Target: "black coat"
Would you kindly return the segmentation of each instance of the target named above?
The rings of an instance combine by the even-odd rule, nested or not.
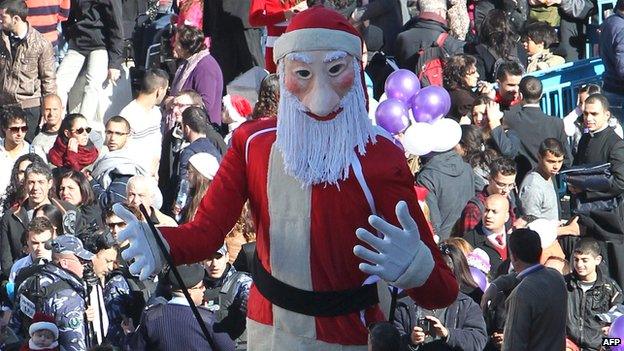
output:
[[[520,143],[517,148],[518,153],[516,160],[518,167],[518,175],[516,179],[516,184],[521,184],[525,175],[537,165],[538,161],[538,152],[540,144],[547,138],[554,138],[561,142],[565,149],[564,167],[572,165],[572,155],[562,119],[549,116],[543,113],[540,107],[536,106],[525,106],[514,108],[505,113],[503,123],[518,136]]]
[[[462,117],[466,116],[470,117],[472,109],[472,107],[477,96],[478,95],[468,89],[461,88],[448,91],[451,99],[451,107],[447,117],[451,118],[456,121],[459,122]]]
[[[402,31],[397,37],[394,49],[399,67],[414,71],[419,58],[419,49],[431,47],[441,34],[448,31],[445,20],[440,18],[436,20],[434,16],[424,16],[429,14],[425,13],[419,18],[415,18],[406,23]],[[443,47],[449,55],[463,53],[465,42],[459,40],[453,37],[449,36],[446,40]]]
[[[429,311],[415,305],[411,299],[407,298],[401,299],[398,303],[395,315],[395,319],[394,323],[402,337],[401,350],[409,350],[411,332],[417,324],[418,319],[428,315],[432,315],[439,319],[449,331],[448,339],[444,341],[439,338],[432,339],[430,336],[416,349],[424,351],[447,350],[455,350],[459,348],[465,351],[482,351],[487,342],[488,338],[484,319],[479,305],[472,300],[472,298],[460,292],[456,300],[449,307],[442,309],[433,311]]]
[[[401,5],[399,0],[371,0],[367,6],[365,11],[361,19],[363,21],[369,20],[371,25],[379,27],[383,32],[384,42],[383,51],[391,56],[394,52],[394,44],[398,34],[401,29],[402,20],[401,9]]]
[[[475,46],[474,51],[477,61],[476,67],[480,77],[480,79],[490,82],[496,82],[496,72],[494,72],[496,61],[501,57],[494,56],[493,49],[489,49],[485,44],[479,44]],[[528,59],[526,52],[519,41],[516,45],[516,52],[512,53],[513,55],[517,57],[520,62],[526,68]]]
[[[603,336],[601,329],[605,325],[596,318],[596,314],[608,312],[610,308],[623,302],[622,292],[619,286],[610,278],[602,275],[601,271],[598,269],[598,276],[594,286],[585,292],[581,288],[580,284],[574,273],[569,274],[565,276],[566,285],[568,292],[568,307],[567,312],[566,335],[583,350],[600,350]]]
[[[613,179],[610,189],[606,192],[588,191],[584,192],[584,199],[588,200],[609,199],[624,193],[624,142],[615,132],[613,128],[607,128],[593,135],[586,133],[582,136],[579,142],[577,154],[573,165],[583,165],[600,164],[610,162]]]
[[[503,261],[503,259],[496,249],[491,246],[488,241],[486,235],[483,231],[481,224],[479,224],[476,228],[465,233],[466,234],[462,237],[471,244],[473,248],[480,248],[487,253],[490,260],[491,267],[489,272],[493,273],[497,272],[499,266]]]

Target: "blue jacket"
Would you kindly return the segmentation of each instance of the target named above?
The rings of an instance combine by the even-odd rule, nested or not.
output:
[[[603,61],[605,69],[603,76],[603,89],[610,92],[624,94],[624,16],[616,12],[605,20],[600,27],[600,37],[599,41],[600,47],[600,55]]]

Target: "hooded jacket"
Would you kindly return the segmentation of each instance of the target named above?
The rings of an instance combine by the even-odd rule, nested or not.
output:
[[[426,200],[430,210],[430,218],[435,233],[442,239],[448,238],[454,226],[460,217],[465,206],[471,198],[475,195],[474,178],[474,173],[470,165],[465,162],[453,149],[445,152],[436,154],[431,157],[423,167],[418,175],[417,180],[418,184],[429,190]]]

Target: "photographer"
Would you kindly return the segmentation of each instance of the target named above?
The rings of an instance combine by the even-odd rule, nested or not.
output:
[[[94,254],[84,249],[81,239],[70,235],[63,235],[52,241],[48,246],[52,251],[52,261],[41,266],[32,266],[21,270],[16,279],[16,298],[13,305],[17,307],[13,314],[12,329],[23,336],[28,335],[22,331],[28,330],[33,314],[38,311],[54,316],[55,323],[59,328],[59,346],[66,351],[86,351],[86,338],[87,332],[85,320],[87,304],[85,298],[87,294],[83,280],[84,266],[94,258]]]
[[[439,310],[429,311],[414,304],[412,300],[408,298],[401,299],[398,303],[395,313],[395,325],[402,336],[402,350],[416,350],[420,351],[445,350],[482,351],[487,342],[487,336],[485,323],[482,312],[479,306],[472,298],[460,291],[458,296],[451,306]],[[443,250],[443,256],[456,276],[462,276],[460,265],[457,259],[446,250]]]
[[[84,280],[87,285],[88,295],[87,302],[89,306],[87,313],[90,324],[90,337],[93,345],[100,344],[103,342],[111,325],[109,321],[108,312],[108,306],[106,302],[106,279],[115,267],[117,259],[117,251],[114,246],[115,242],[112,235],[109,231],[102,231],[96,225],[92,225],[82,232],[79,236],[84,243],[85,248],[95,254],[91,264],[85,265]]]

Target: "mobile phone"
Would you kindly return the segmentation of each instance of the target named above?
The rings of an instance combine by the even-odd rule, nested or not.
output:
[[[433,327],[432,323],[429,319],[423,318],[419,318],[416,325],[422,329],[424,333],[431,335],[433,331],[432,332],[432,327]]]

